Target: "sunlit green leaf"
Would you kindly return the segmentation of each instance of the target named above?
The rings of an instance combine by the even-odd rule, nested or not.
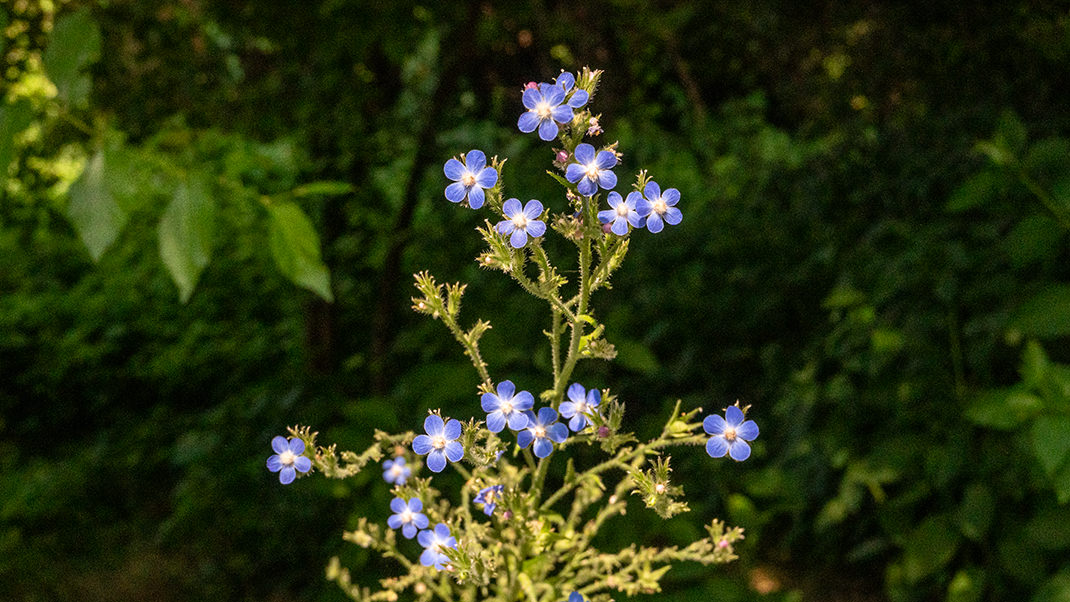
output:
[[[81,176],[70,187],[67,215],[86,247],[92,259],[96,262],[115,240],[129,218],[126,212],[121,209],[106,182],[106,173],[105,153],[99,150],[88,161]]]
[[[159,223],[158,238],[160,255],[179,291],[180,300],[184,303],[189,299],[203,270],[209,264],[215,222],[216,208],[208,184],[199,176],[179,183]]]
[[[329,273],[321,258],[319,238],[310,220],[298,206],[290,201],[270,205],[268,209],[270,217],[269,233],[272,253],[281,272],[296,285],[309,289],[328,301],[333,301],[333,296],[330,287]]]
[[[1009,430],[1017,427],[1043,410],[1043,404],[1040,398],[1033,394],[1018,388],[1009,388],[986,391],[980,394],[967,408],[965,412],[966,417],[975,424],[996,429]]]
[[[43,55],[43,64],[48,77],[56,86],[60,99],[76,105],[84,104],[90,91],[91,79],[82,71],[100,58],[101,38],[99,29],[86,7],[57,19],[53,29],[51,39]]]
[[[1046,337],[1056,337],[1070,334],[1070,286],[1064,285],[1052,285],[1041,291],[1025,302],[1013,312],[1009,323],[1009,327],[1027,336]]]
[[[907,536],[904,546],[903,564],[905,576],[908,581],[915,582],[939,569],[948,563],[955,554],[960,540],[959,533],[948,517],[941,515],[929,517]]]

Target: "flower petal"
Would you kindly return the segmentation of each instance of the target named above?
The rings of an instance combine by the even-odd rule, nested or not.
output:
[[[513,397],[516,390],[514,383],[510,380],[504,380],[499,383],[496,389],[498,396],[502,399],[509,399]]]
[[[545,119],[539,125],[539,138],[544,141],[551,141],[555,139],[559,130],[557,123],[552,119]]]
[[[568,438],[569,430],[564,424],[556,423],[549,426],[547,433],[550,439],[558,443],[563,443]]]
[[[543,95],[545,100],[549,103],[551,107],[555,107],[561,104],[564,100],[566,94],[564,89],[558,86],[542,83],[539,88]]]
[[[289,450],[288,440],[282,436],[277,436],[272,439],[271,444],[273,450],[278,454],[284,453]]]
[[[305,456],[300,456],[295,459],[295,463],[294,465],[297,470],[302,473],[307,473],[312,467],[312,463],[311,459]]]
[[[539,438],[534,442],[533,451],[535,456],[539,458],[544,458],[550,455],[553,450],[553,443],[547,438]]]
[[[527,233],[524,229],[516,228],[510,237],[510,245],[514,248],[522,248],[526,245],[528,237]]]
[[[586,398],[586,402],[589,407],[596,407],[600,405],[601,399],[601,393],[597,388],[593,388],[588,391]]]
[[[468,191],[469,207],[473,209],[478,209],[483,206],[485,198],[485,194],[483,189],[477,186],[474,186]]]
[[[612,232],[617,235],[620,236],[626,235],[628,232],[628,223],[627,219],[617,216],[614,220],[611,229]]]
[[[405,511],[408,507],[407,502],[403,499],[399,497],[395,497],[390,501],[389,506],[391,511],[395,513],[401,513]]]
[[[661,216],[657,212],[651,211],[646,218],[647,221],[646,226],[651,233],[657,233],[663,230],[664,226],[664,222]]]
[[[603,210],[598,212],[597,217],[601,223],[608,223],[615,220],[617,215],[615,210],[610,209],[608,210]]]
[[[428,567],[434,565],[438,558],[439,554],[434,549],[427,548],[421,553],[420,560],[421,565]],[[423,533],[420,534],[422,537]]]
[[[733,405],[728,407],[725,414],[725,420],[729,427],[737,428],[744,420],[744,415],[742,411],[739,407]]]
[[[544,235],[546,231],[546,226],[544,221],[538,220],[533,220],[528,222],[526,229],[530,237],[540,237]]]
[[[585,165],[591,162],[595,157],[595,149],[591,144],[585,143],[581,143],[575,148],[574,155],[577,162],[582,165]]]
[[[488,414],[486,421],[487,429],[493,433],[499,433],[505,428],[507,421],[504,414],[500,411],[494,411]]]
[[[680,192],[674,188],[670,188],[665,190],[662,196],[663,201],[669,206],[673,206],[677,204],[680,199]]]
[[[269,471],[274,472],[279,472],[283,466],[278,455],[269,456],[266,464]]]
[[[747,420],[737,428],[736,434],[739,438],[747,441],[751,441],[757,438],[759,434],[759,429],[756,423],[752,420]]]
[[[599,169],[604,170],[610,169],[616,166],[618,162],[617,156],[611,151],[604,150],[598,152],[596,159],[596,164]]]
[[[494,412],[500,409],[500,400],[499,396],[493,393],[484,393],[481,397],[481,406],[484,412]]]
[[[661,190],[659,185],[655,181],[651,180],[646,185],[643,191],[643,195],[652,202],[656,201],[661,195]]]
[[[430,436],[421,434],[415,437],[412,444],[413,451],[419,455],[424,455],[430,452],[433,448],[432,441]]]
[[[517,125],[519,130],[524,133],[531,133],[539,126],[540,120],[536,113],[529,111],[520,115]]]
[[[462,430],[462,426],[461,422],[455,419],[450,419],[445,425],[443,432],[447,440],[454,440],[460,437]]]
[[[483,188],[491,188],[497,183],[498,177],[498,173],[494,168],[488,167],[484,167],[476,176],[476,181],[477,185]]]
[[[528,418],[522,413],[514,412],[509,416],[508,424],[509,428],[514,431],[518,431],[525,428],[528,424]]]
[[[582,413],[576,415],[570,420],[568,425],[570,429],[575,432],[578,432],[584,429],[587,425],[587,419]]]
[[[578,404],[571,401],[565,401],[560,404],[559,408],[560,415],[565,418],[571,418],[577,414],[577,408]]]
[[[522,448],[526,448],[531,444],[534,439],[534,435],[529,428],[518,432],[517,437],[517,442],[518,446]]]
[[[522,211],[522,206],[519,200],[515,198],[510,198],[503,203],[503,212],[506,218],[512,219],[518,212]]]
[[[452,462],[456,462],[462,459],[464,455],[464,450],[462,445],[456,441],[449,441],[445,447],[445,454],[447,459]]]
[[[574,163],[570,163],[566,168],[565,176],[567,181],[574,183],[578,181],[586,175],[586,171],[580,164]]]
[[[413,524],[417,527],[421,529],[426,528],[429,524],[429,520],[427,516],[423,514],[416,514],[413,519]]]
[[[480,172],[486,165],[486,155],[480,150],[474,149],[465,154],[465,161],[468,171],[474,174]]]
[[[534,397],[529,391],[521,391],[516,394],[512,402],[514,409],[521,411],[530,410],[534,404]]]
[[[575,76],[570,72],[562,72],[555,80],[555,85],[559,86],[566,92],[572,88],[575,84]]]
[[[418,498],[412,498],[407,502],[407,506],[410,511],[417,513],[421,511],[423,507],[422,501]]]
[[[402,533],[404,537],[408,539],[412,539],[416,535],[417,531],[417,526],[411,522],[404,525],[402,529]]]
[[[388,517],[387,522],[388,526],[392,529],[396,529],[402,526],[401,515],[395,514]]]
[[[539,217],[543,213],[544,208],[541,202],[533,199],[534,200],[529,200],[524,209],[524,214],[527,219],[533,220]]]
[[[557,412],[551,407],[542,407],[537,414],[537,423],[543,425],[548,425],[557,420],[558,416]]]
[[[446,457],[442,450],[436,449],[428,453],[427,462],[427,467],[433,472],[437,473],[442,471],[446,465]]]
[[[589,178],[584,177],[577,183],[577,191],[584,196],[592,196],[597,192],[598,188],[597,184]]]
[[[535,88],[527,88],[522,94],[522,104],[528,109],[535,109],[539,103],[543,100],[543,94]]]
[[[293,466],[284,466],[279,473],[279,477],[280,483],[284,484],[284,485],[292,483],[296,477],[296,471]]]
[[[450,158],[444,165],[444,173],[449,180],[457,181],[461,180],[465,171],[466,171],[464,164],[455,158]]]
[[[641,198],[636,201],[636,206],[635,208],[639,216],[644,217],[648,216],[653,210],[653,205],[644,198]]]
[[[711,457],[716,458],[724,457],[729,452],[729,446],[726,440],[720,436],[713,436],[707,442],[706,447],[706,451]]]
[[[576,90],[568,101],[567,105],[572,108],[581,108],[589,101],[589,93],[585,90]]]
[[[468,188],[459,182],[454,182],[446,187],[445,192],[445,196],[450,202],[457,203],[463,200],[468,193]]]
[[[719,415],[712,415],[706,417],[703,421],[703,428],[706,433],[712,435],[720,435],[724,433],[726,426],[725,420]]]
[[[434,531],[435,535],[441,540],[444,541],[451,538],[451,532],[448,526],[444,523],[440,523],[435,524]]]
[[[551,118],[555,121],[563,124],[571,122],[573,118],[573,112],[572,108],[566,105],[562,105],[553,109],[551,113]]]
[[[497,223],[495,228],[500,234],[504,235],[508,235],[515,230],[515,224],[510,220],[505,220]]]
[[[730,444],[729,454],[731,458],[737,461],[745,461],[751,454],[751,449],[748,443],[738,438]]]
[[[425,432],[432,437],[441,435],[444,429],[444,422],[442,418],[435,414],[429,414],[425,419],[424,426]]]
[[[427,530],[425,531],[421,531],[418,535],[417,540],[420,545],[426,548],[431,547],[434,543],[434,532],[431,530]]]
[[[302,439],[298,438],[292,438],[289,443],[289,451],[295,455],[299,455],[303,453],[305,449],[305,445]]]
[[[617,176],[611,171],[607,170],[599,171],[598,180],[598,185],[607,190],[614,188],[617,183]]]
[[[681,210],[675,207],[668,207],[663,217],[665,221],[669,224],[675,225],[680,223],[682,219],[682,214]]]

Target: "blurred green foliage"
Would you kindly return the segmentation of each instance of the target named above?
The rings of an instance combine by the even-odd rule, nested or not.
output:
[[[521,85],[586,65],[607,70],[595,102],[610,142],[619,138],[626,172],[641,168],[682,193],[682,226],[632,244],[633,259],[596,307],[620,361],[584,366],[583,383],[614,388],[634,417],[663,415],[676,399],[713,411],[742,398],[764,430],[747,465],[712,464],[704,457],[673,458],[692,511],[664,523],[637,505],[607,543],[687,541],[711,514],[748,528],[743,563],[727,575],[680,566],[667,577],[666,600],[1064,600],[1070,591],[1070,301],[1067,229],[1070,225],[1070,79],[1060,76],[1070,55],[1070,14],[1055,4],[1015,1],[986,6],[923,3],[639,2],[429,3],[4,0],[0,8],[3,96],[0,119],[0,591],[17,600],[341,599],[322,579],[324,561],[334,553],[370,578],[390,569],[340,541],[339,531],[357,515],[382,516],[388,493],[374,470],[345,485],[306,479],[283,489],[264,468],[270,438],[296,422],[321,426],[321,438],[355,449],[369,442],[372,429],[399,430],[426,408],[470,408],[478,378],[439,326],[406,312],[413,271],[471,283],[463,312],[493,321],[482,348],[491,366],[524,387],[550,356],[537,329],[524,328],[535,302],[476,265],[479,217],[443,202],[441,165],[450,155],[477,147],[506,158],[511,194],[554,203],[542,174],[550,149],[515,131]]]

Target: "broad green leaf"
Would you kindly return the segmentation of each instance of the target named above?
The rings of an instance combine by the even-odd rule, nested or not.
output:
[[[23,99],[16,103],[0,106],[0,184],[6,179],[7,169],[14,156],[14,137],[29,126],[32,121],[33,113],[30,103]]]
[[[187,302],[196,286],[200,275],[210,261],[216,209],[208,184],[199,176],[179,183],[158,225],[158,238],[160,255],[178,289],[181,303]]]
[[[945,208],[950,213],[960,212],[987,204],[1000,193],[1003,176],[992,169],[987,169],[969,177],[956,188],[952,193]]]
[[[1064,468],[1070,465],[1070,416],[1042,416],[1037,418],[1032,428],[1033,451],[1045,472],[1050,477],[1054,477]]]
[[[99,261],[100,257],[115,240],[127,221],[128,215],[118,204],[107,183],[105,155],[104,151],[97,151],[88,161],[81,176],[70,187],[67,215],[85,245],[93,261]]]
[[[91,84],[90,77],[82,72],[85,68],[99,59],[101,44],[101,35],[98,27],[86,7],[75,12],[62,16],[57,20],[53,29],[51,39],[43,55],[43,64],[48,77],[56,86],[60,99],[76,105],[83,105],[88,98]]]
[[[1056,255],[1057,248],[1064,232],[1063,228],[1053,219],[1044,214],[1034,214],[1024,218],[1008,233],[1003,242],[1005,248],[1013,266],[1022,267],[1051,258]]]
[[[1070,334],[1070,286],[1064,285],[1053,285],[1041,291],[1025,302],[1013,312],[1008,327],[1027,336],[1046,337],[1056,337]]]
[[[947,516],[939,515],[928,518],[906,537],[903,559],[904,575],[908,581],[915,582],[937,571],[949,562],[957,550],[960,539],[958,531]]]
[[[319,238],[310,220],[298,206],[291,202],[274,203],[268,207],[270,218],[269,232],[272,253],[281,272],[296,285],[309,289],[328,301],[333,301],[328,270],[321,259]]]
[[[988,486],[983,483],[977,482],[968,487],[965,492],[958,514],[958,521],[961,532],[968,538],[975,541],[983,541],[991,523],[995,510],[996,500]]]
[[[1017,427],[1043,410],[1043,403],[1039,397],[1019,388],[1010,388],[985,391],[978,395],[974,402],[966,409],[965,415],[971,422],[986,427],[1003,430],[1010,430]]]
[[[335,181],[317,181],[300,186],[292,190],[291,193],[294,197],[299,198],[311,196],[334,196],[352,193],[356,189],[350,184],[345,182]]]
[[[1070,602],[1070,573],[1064,572],[1054,576],[1036,591],[1030,602]]]

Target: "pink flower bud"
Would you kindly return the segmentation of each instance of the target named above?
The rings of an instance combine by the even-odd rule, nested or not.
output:
[[[526,89],[535,89],[539,88],[537,83],[533,81],[529,81],[524,87],[526,91]]]
[[[556,160],[561,163],[566,163],[569,158],[569,153],[563,150],[557,152],[556,156]]]

